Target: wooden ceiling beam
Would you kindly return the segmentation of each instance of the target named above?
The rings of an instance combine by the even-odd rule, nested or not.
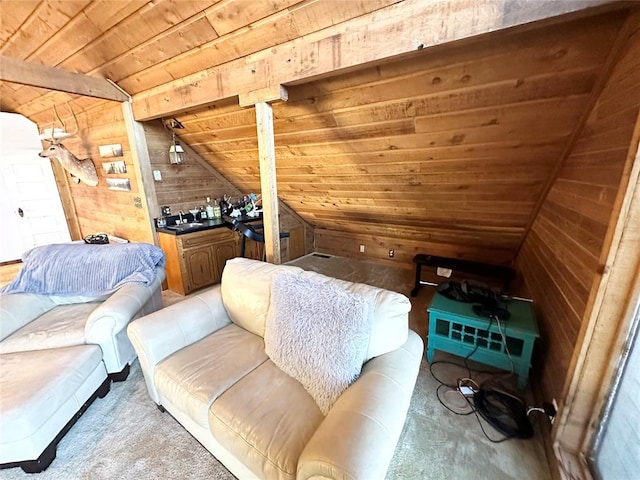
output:
[[[108,100],[123,102],[130,100],[129,96],[114,84],[105,79],[67,71],[62,69],[29,62],[5,56],[0,56],[0,80],[24,85],[86,96]]]
[[[194,109],[222,99],[244,94],[276,85],[301,83],[373,62],[387,61],[420,50],[542,20],[554,21],[554,17],[582,11],[590,7],[613,5],[605,8],[619,8],[609,0],[591,0],[528,2],[513,0],[457,1],[440,0],[434,1],[407,0],[285,43],[170,82],[140,93],[134,96],[134,114],[139,122],[176,114],[187,109]]]

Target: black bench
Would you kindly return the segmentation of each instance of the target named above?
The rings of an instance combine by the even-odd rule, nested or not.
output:
[[[501,278],[503,281],[503,293],[508,293],[510,282],[516,278],[516,273],[514,269],[509,267],[484,263],[444,257],[435,256],[426,254],[419,254],[413,257],[413,261],[416,265],[415,283],[414,288],[411,292],[412,297],[416,296],[421,285],[426,285],[431,283],[421,281],[421,272],[422,266],[429,266],[438,267],[461,271],[466,273],[496,278]]]

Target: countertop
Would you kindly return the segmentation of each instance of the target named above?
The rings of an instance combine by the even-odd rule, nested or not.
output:
[[[174,229],[169,226],[161,228],[156,227],[156,232],[172,235],[182,235],[202,231],[220,228],[226,228],[233,229],[232,223],[233,219],[232,217],[225,217],[220,219],[211,219],[195,222],[193,223],[201,223],[201,225],[194,226],[187,228]],[[245,216],[237,217],[238,220],[244,223],[262,221],[262,216],[261,214],[257,217],[251,217]],[[191,215],[185,215],[187,219],[192,218]]]

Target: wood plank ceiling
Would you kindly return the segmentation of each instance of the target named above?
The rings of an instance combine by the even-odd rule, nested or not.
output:
[[[560,23],[497,34],[417,52],[395,62],[376,65],[308,83],[289,86],[289,102],[274,104],[278,194],[299,215],[317,229],[400,239],[413,244],[461,245],[454,255],[483,258],[482,250],[499,250],[498,261],[510,261],[517,251],[560,154],[583,112],[627,12],[616,11]],[[282,0],[188,1],[4,1],[0,19],[0,54],[110,79],[134,96],[165,83],[234,60],[388,6],[399,0],[336,1]],[[242,109],[233,97],[206,107],[176,115],[185,126],[179,137],[243,191],[260,191],[260,185],[254,109]],[[0,88],[1,109],[19,112],[42,125],[53,120],[53,106],[81,111],[97,104],[95,99],[2,82]]]

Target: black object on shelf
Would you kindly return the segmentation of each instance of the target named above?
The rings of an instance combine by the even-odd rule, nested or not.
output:
[[[240,257],[245,257],[246,239],[248,238],[258,243],[265,244],[265,238],[263,233],[259,233],[256,229],[263,230],[263,225],[261,224],[253,226],[243,223],[237,219],[233,219],[232,223],[234,230],[239,231],[243,236],[241,240],[240,251]],[[287,238],[290,236],[289,232],[280,232],[280,238]],[[266,251],[263,254],[262,260],[265,261]]]
[[[413,261],[416,265],[415,285],[411,293],[412,298],[416,296],[419,290],[420,286],[427,283],[421,281],[421,270],[422,266],[430,266],[462,271],[466,273],[485,276],[495,278],[501,278],[503,282],[502,292],[505,293],[509,291],[510,282],[515,279],[516,273],[513,268],[504,266],[464,260],[430,255],[426,254],[419,254],[413,257]]]

